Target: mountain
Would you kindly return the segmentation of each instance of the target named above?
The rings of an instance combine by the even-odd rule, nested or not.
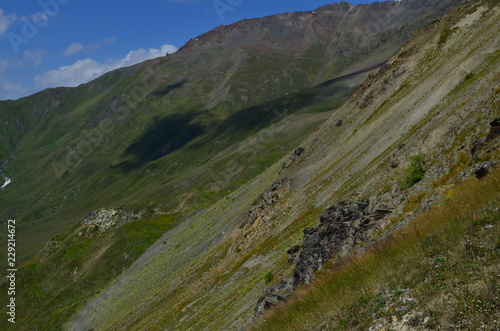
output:
[[[452,10],[461,1],[406,1],[354,6],[344,3],[328,5],[311,12],[289,13],[222,26],[187,43],[175,54],[118,70],[80,87],[51,89],[20,100],[0,102],[3,173],[13,181],[0,192],[0,210],[4,219],[16,217],[23,262],[18,279],[23,285],[18,305],[29,308],[18,319],[23,328],[64,329],[237,329],[254,322],[254,306],[264,303],[265,310],[309,282],[328,259],[342,258],[387,231],[401,226],[433,204],[440,202],[446,189],[471,176],[481,166],[494,167],[498,152],[494,121],[498,114],[497,85],[498,75],[498,7],[496,1],[476,1]],[[367,220],[361,227],[358,216],[345,218],[346,235],[340,239],[316,226],[319,219],[339,218],[323,211],[333,204]],[[307,236],[318,236],[336,245],[320,244]]]
[[[305,117],[296,123],[322,121],[318,114],[341,105],[363,78],[362,72],[385,62],[408,37],[410,31],[437,16],[457,1],[437,1],[431,3],[435,11],[413,1],[356,6],[343,3],[319,8],[316,12],[287,14],[236,23],[227,27],[221,27],[189,42],[175,54],[109,73],[94,81],[76,88],[50,89],[16,101],[5,101],[0,105],[3,127],[0,137],[3,172],[13,181],[0,195],[0,216],[20,219],[19,230],[28,234],[21,236],[20,254],[24,259],[39,250],[48,239],[70,227],[92,210],[124,204],[137,213],[153,211],[170,212],[186,199],[185,205],[196,205],[226,194],[251,178],[292,149],[315,126],[302,126],[295,132],[285,131],[271,149],[250,155],[240,144],[265,128],[269,128],[273,119],[301,115]],[[231,162],[239,158],[250,160],[246,167],[226,177],[215,192],[211,186],[213,181],[206,168],[224,172]],[[343,82],[337,78],[357,72],[361,74]],[[333,85],[317,85],[336,78]],[[293,41],[285,44],[275,43],[277,39]],[[204,194],[192,194],[193,188]]]
[[[392,57],[388,63],[367,78],[348,102],[335,112],[290,155],[212,206],[187,219],[160,239],[108,288],[92,300],[66,326],[73,330],[90,327],[141,329],[153,327],[179,329],[236,329],[251,321],[258,301],[272,306],[286,296],[290,282],[309,283],[312,271],[323,267],[325,257],[341,259],[356,249],[361,253],[368,242],[382,241],[385,234],[400,229],[431,206],[446,206],[447,202],[457,198],[453,190],[473,188],[476,172],[485,162],[494,163],[499,159],[499,142],[494,133],[498,128],[498,19],[500,12],[497,4],[477,1],[458,9],[422,29]],[[420,310],[436,321],[435,314],[459,316],[442,306],[443,299],[459,309],[466,299],[445,299],[444,294],[458,295],[454,286],[473,295],[477,291],[493,301],[496,292],[487,297],[489,281],[498,290],[494,266],[498,215],[495,205],[499,199],[498,174],[490,185],[490,196],[483,194],[464,204],[474,216],[465,220],[480,223],[479,232],[487,224],[494,224],[486,242],[471,236],[470,229],[455,237],[452,248],[482,245],[485,253],[474,253],[467,261],[474,276],[467,278],[465,273],[455,276],[434,301],[406,303],[398,319],[410,309]],[[262,329],[323,329],[335,321],[336,315],[322,315],[322,305],[335,306],[335,297],[324,295],[319,286],[315,302],[313,295],[305,317],[299,308],[278,311],[268,325],[264,319]],[[437,281],[419,290],[427,294],[446,282],[445,276],[454,274],[434,266],[438,264],[453,268],[451,258],[432,241],[432,231],[422,247],[429,251],[431,267],[420,279],[437,277]],[[496,308],[480,312],[468,312],[478,324],[483,321],[493,328]],[[460,205],[454,204],[448,215],[451,229],[461,227],[461,223],[453,223]],[[475,272],[473,266],[477,254],[490,255],[490,264],[483,262]],[[384,278],[377,278],[365,292],[369,293],[385,286]],[[363,302],[354,300],[341,307],[351,307],[354,315]],[[384,307],[383,295],[377,302],[375,292],[372,307]],[[411,273],[413,264],[407,267],[404,274],[396,274],[396,281]],[[349,289],[356,278],[349,278],[344,288]],[[458,183],[467,178],[468,187],[462,188]],[[435,328],[445,328],[450,324],[437,324]],[[366,307],[369,318],[374,308]],[[471,243],[464,242],[465,234]]]

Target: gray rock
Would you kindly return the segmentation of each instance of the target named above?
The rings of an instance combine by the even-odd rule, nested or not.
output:
[[[283,280],[279,283],[273,285],[266,289],[265,293],[263,297],[259,298],[258,302],[254,309],[254,318],[262,314],[266,310],[271,307],[276,305],[281,302],[286,300],[294,289],[293,284],[293,278],[288,278]]]
[[[296,162],[303,154],[305,151],[306,150],[302,147],[298,147],[294,152],[289,158],[286,162],[283,163],[282,168],[283,169],[289,168],[292,164]]]
[[[486,142],[488,142],[500,136],[500,117],[498,118],[497,118],[491,122],[490,123],[490,131],[487,137],[486,138]]]
[[[82,224],[87,225],[95,225],[101,233],[112,227],[116,226],[120,226],[124,224],[133,219],[137,218],[137,215],[127,209],[122,205],[117,208],[104,208],[97,211],[93,211],[88,213],[82,220]]]
[[[304,238],[302,246],[293,246],[286,252],[290,255],[287,262],[295,264],[293,277],[284,280],[280,283],[269,287],[265,292],[264,296],[260,298],[254,310],[256,317],[268,308],[286,300],[291,291],[295,290],[301,283],[307,285],[313,280],[315,272],[320,269],[331,259],[337,256],[342,257],[352,250],[357,244],[368,239],[375,229],[377,222],[386,217],[391,211],[387,209],[376,209],[368,212],[369,202],[365,201],[351,203],[343,202],[337,205],[326,208],[320,215],[320,225],[315,228],[307,228],[303,230]]]

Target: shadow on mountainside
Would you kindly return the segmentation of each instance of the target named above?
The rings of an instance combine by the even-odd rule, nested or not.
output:
[[[198,136],[204,133],[204,127],[197,123],[192,123],[192,120],[196,117],[196,113],[188,114],[174,114],[152,123],[143,135],[125,149],[122,154],[128,160],[113,166],[124,171],[129,171],[161,158],[177,150]]]

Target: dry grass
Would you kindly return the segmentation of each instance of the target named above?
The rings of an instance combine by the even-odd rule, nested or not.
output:
[[[497,327],[494,317],[498,312],[498,251],[500,246],[498,225],[500,218],[500,171],[496,171],[481,181],[474,178],[468,179],[455,188],[444,206],[435,206],[411,222],[406,228],[363,255],[351,257],[347,260],[333,264],[324,272],[317,277],[317,281],[309,287],[300,289],[288,302],[273,309],[252,328],[256,330],[314,330],[318,329],[339,330],[363,330],[372,325],[386,323],[386,327],[398,327],[393,323],[401,323],[404,314],[408,320],[407,324],[414,327],[423,326],[428,327],[451,326],[476,329],[483,326]]]

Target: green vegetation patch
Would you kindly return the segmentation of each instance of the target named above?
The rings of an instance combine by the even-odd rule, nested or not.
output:
[[[422,154],[421,154],[410,157],[410,166],[406,169],[405,173],[404,182],[404,186],[408,188],[412,186],[421,181],[424,177],[425,171],[423,167],[424,163],[424,158]]]
[[[264,279],[266,283],[270,283],[274,278],[274,276],[272,272],[269,272],[265,274]]]

